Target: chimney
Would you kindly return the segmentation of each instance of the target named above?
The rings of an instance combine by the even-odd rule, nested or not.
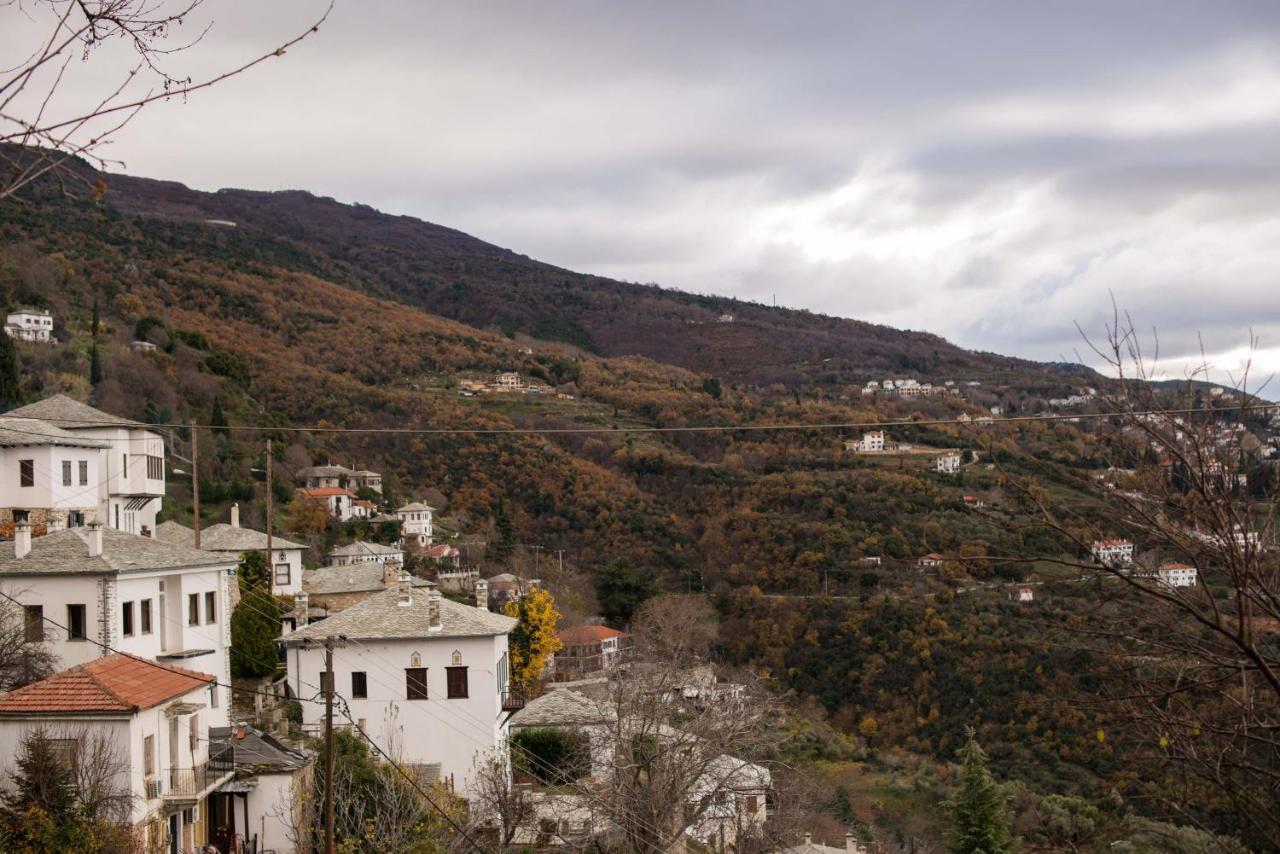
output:
[[[441,597],[438,589],[432,588],[427,593],[428,616],[429,622],[429,631],[434,632],[442,630],[441,611]]]
[[[88,536],[87,540],[89,557],[101,557],[103,550],[103,537],[102,524],[96,520],[88,524]]]
[[[388,589],[396,586],[401,576],[403,565],[401,561],[391,560],[384,561],[383,581],[384,585]]]
[[[31,547],[31,524],[25,521],[15,522],[14,544],[15,554],[15,558],[19,559],[23,558],[30,553]]]
[[[812,835],[809,831],[804,834],[804,844],[806,847],[811,845]]]
[[[298,629],[308,625],[309,611],[309,595],[304,590],[294,595],[294,602],[295,622]]]
[[[862,854],[862,849],[855,836],[852,832],[846,832],[845,837],[845,846],[846,854]]]
[[[239,528],[239,508],[238,503],[232,503],[230,510],[230,526],[233,528]]]
[[[488,582],[483,579],[478,579],[475,583],[475,590],[476,604],[477,608],[484,610],[488,610]]]
[[[53,533],[64,530],[66,526],[64,517],[60,515],[52,515],[48,520],[46,528],[46,533]]]
[[[403,607],[407,607],[412,604],[412,583],[411,576],[406,572],[401,572],[398,583],[399,597],[399,605]]]

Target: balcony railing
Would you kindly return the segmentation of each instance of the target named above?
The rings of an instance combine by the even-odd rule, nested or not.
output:
[[[509,713],[513,713],[519,711],[525,707],[527,701],[525,695],[521,692],[517,690],[507,690],[502,693],[502,711]]]
[[[164,795],[165,799],[182,800],[197,799],[207,791],[219,783],[234,770],[234,747],[227,747],[212,755],[205,763],[193,768],[173,768],[169,770]]]

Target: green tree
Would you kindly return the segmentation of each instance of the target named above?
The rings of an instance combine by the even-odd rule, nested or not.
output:
[[[99,349],[96,343],[91,347],[91,355],[89,379],[90,383],[95,386],[102,382],[105,376],[102,360]]]
[[[713,377],[703,378],[702,385],[702,391],[717,400],[721,398],[722,394],[722,385],[720,379]]]
[[[277,650],[275,641],[280,635],[281,620],[279,602],[263,587],[252,587],[242,593],[242,597],[232,613],[231,626],[231,669],[234,676],[242,678],[258,678],[270,676],[277,670]]]
[[[213,403],[210,419],[210,425],[213,433],[224,438],[228,437],[230,433],[228,428],[229,424],[224,413],[221,401],[220,396],[215,396]]]
[[[20,383],[20,378],[17,351],[12,338],[7,334],[3,334],[0,343],[0,410],[6,411],[20,405],[24,398]]]
[[[1010,832],[1005,795],[989,771],[987,757],[970,728],[967,742],[959,752],[962,766],[959,778],[959,790],[951,804],[953,826],[948,841],[948,850],[954,854],[1003,854],[1014,851],[1016,847]]]
[[[99,300],[95,295],[92,308],[91,331],[92,338],[96,340],[98,336],[100,328],[100,317]]]
[[[242,593],[257,589],[270,591],[270,580],[268,563],[263,551],[253,550],[242,554],[237,570],[237,576],[240,589]]]
[[[511,554],[514,549],[514,527],[508,514],[503,500],[499,498],[495,509],[494,518],[495,538],[489,549],[491,558],[496,561],[505,561]]]
[[[621,627],[627,625],[635,611],[647,600],[658,592],[655,580],[649,572],[632,566],[625,558],[619,558],[604,566],[596,576],[596,590],[602,613],[610,624]]]
[[[92,843],[92,827],[79,803],[74,775],[67,757],[58,754],[54,741],[41,730],[35,730],[22,741],[12,777],[10,791],[4,795],[0,816],[0,850],[20,852],[55,851],[97,851],[100,847]]]

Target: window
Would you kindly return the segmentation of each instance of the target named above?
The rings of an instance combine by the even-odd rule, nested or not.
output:
[[[44,640],[44,626],[43,607],[39,605],[27,605],[24,610],[24,639],[29,642],[40,642]]]
[[[88,461],[79,461],[78,467],[79,481],[79,485],[83,486],[87,486],[89,481],[88,466]]]
[[[71,770],[75,768],[78,750],[78,740],[74,738],[48,738],[46,740],[54,761],[65,768]]]
[[[131,637],[134,633],[134,602],[130,601],[122,603],[122,616],[121,621],[122,635],[125,637]]]
[[[68,460],[64,460],[61,465],[62,469],[62,486],[72,486],[72,462]]]
[[[188,735],[189,749],[193,755],[198,750],[199,718],[198,713],[192,715],[189,719],[189,730]]]
[[[19,460],[20,478],[20,487],[30,487],[34,486],[34,459],[27,459],[25,460]]]
[[[129,474],[129,455],[125,453],[122,457],[123,464],[122,465],[122,473],[123,477],[128,478]]]
[[[468,698],[468,689],[467,666],[452,666],[446,668],[447,680],[447,695],[448,699]]]
[[[354,698],[367,698],[367,676],[366,672],[352,672],[351,677],[351,696]]]
[[[152,599],[143,599],[140,603],[140,626],[141,634],[150,634],[152,631]]]
[[[144,775],[148,777],[153,776],[155,772],[155,752],[154,735],[146,735],[143,743],[144,751]]]
[[[427,680],[427,668],[406,668],[406,700],[423,700],[428,699]]]
[[[219,687],[216,683],[210,684],[210,708],[219,708]]]
[[[188,594],[188,626],[199,626],[199,594]]]
[[[211,624],[216,622],[217,611],[216,610],[216,593],[212,591],[204,593],[205,619],[206,624]]]
[[[500,660],[496,669],[497,688],[498,694],[508,691],[509,667],[508,654],[504,652]]]
[[[86,606],[82,604],[67,605],[68,640],[84,640],[86,636]]]
[[[148,479],[157,480],[162,480],[164,477],[164,467],[163,458],[159,456],[146,455],[147,467],[147,475]]]
[[[746,797],[746,811],[749,813],[755,813],[758,808],[758,796],[754,795],[750,795]]]
[[[289,585],[291,580],[291,572],[289,563],[277,563],[275,566],[274,583],[278,586]]]

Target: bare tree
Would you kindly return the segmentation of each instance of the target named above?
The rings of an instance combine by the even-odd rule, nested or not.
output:
[[[10,18],[9,25],[30,30],[30,48],[0,75],[0,200],[6,199],[46,174],[67,175],[71,160],[83,156],[102,168],[112,162],[97,153],[144,108],[163,100],[182,98],[236,76],[285,52],[319,29],[332,6],[301,33],[237,65],[206,77],[179,76],[168,68],[173,57],[199,45],[209,27],[188,37],[179,32],[193,17],[204,0],[180,0],[175,4],[160,0],[5,0],[0,7]],[[100,88],[85,102],[69,97],[68,77],[78,63],[92,67]],[[113,48],[125,50],[132,62],[114,75],[108,63]]]
[[[0,604],[0,691],[6,691],[37,681],[50,675],[57,669],[58,658],[41,639],[45,628],[43,620],[38,620],[33,624],[28,625],[28,615],[14,603],[7,600]]]
[[[1112,721],[1111,730],[1164,773],[1135,785],[1152,806],[1203,828],[1210,813],[1227,811],[1246,838],[1266,842],[1280,837],[1280,572],[1275,546],[1276,472],[1274,464],[1258,458],[1252,432],[1274,411],[1257,397],[1246,370],[1227,391],[1210,386],[1207,358],[1179,384],[1161,383],[1157,357],[1147,353],[1131,320],[1117,312],[1104,343],[1093,348],[1114,375],[1106,397],[1107,411],[1116,413],[1097,434],[1097,447],[1121,473],[1101,491],[1106,503],[1106,529],[1057,505],[1036,483],[1004,473],[1026,506],[1037,510],[1043,523],[1074,544],[1080,557],[1059,560],[1105,588],[1096,612],[1073,629],[1112,666],[1099,712]],[[1142,552],[1138,560],[1085,558],[1095,540],[1118,535],[1133,541]],[[1195,584],[1175,577],[1194,567]]]
[[[471,815],[472,826],[479,830],[490,829],[494,831],[500,845],[504,847],[510,845],[521,827],[534,815],[529,789],[514,782],[508,751],[500,748],[491,754],[477,757],[473,782],[473,799],[474,805]]]

